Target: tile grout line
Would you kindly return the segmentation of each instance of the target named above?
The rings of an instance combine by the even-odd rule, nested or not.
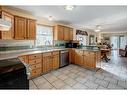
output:
[[[36,84],[33,80],[32,78],[32,80],[34,84],[37,88],[38,89],[39,89]]]
[[[52,85],[52,83],[43,76],[42,77],[46,80],[54,87],[56,88],[54,89],[58,89],[56,87]]]

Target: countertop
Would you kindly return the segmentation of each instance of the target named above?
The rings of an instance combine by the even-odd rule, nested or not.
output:
[[[15,58],[19,57],[20,56],[26,55],[39,53],[43,53],[55,51],[68,50],[65,48],[61,48],[63,49],[53,49],[47,50],[35,49],[21,50],[9,51],[5,52],[1,52],[0,55],[0,60],[8,59]]]
[[[91,49],[79,48],[75,48],[79,50],[84,50],[94,52],[99,52],[101,50],[95,49]]]
[[[34,54],[39,53],[43,53],[55,51],[68,50],[68,48],[62,48],[58,49],[51,49],[47,50],[39,49],[34,49],[20,50],[8,51],[4,52],[6,51],[2,52],[0,52],[0,60],[8,59],[15,58],[19,57],[20,56]],[[86,49],[82,48],[74,48],[80,50],[85,50],[93,52],[97,52],[101,50],[98,50]]]

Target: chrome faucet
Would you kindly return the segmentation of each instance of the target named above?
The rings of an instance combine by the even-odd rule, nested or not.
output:
[[[51,41],[46,40],[45,43],[45,49],[47,49],[48,45],[52,44],[49,42]]]
[[[46,40],[45,42],[45,46],[50,45],[50,41]],[[47,45],[47,43],[48,43],[48,44]]]

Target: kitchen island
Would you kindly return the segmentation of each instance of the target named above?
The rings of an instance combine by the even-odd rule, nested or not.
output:
[[[70,56],[69,60],[70,58],[70,63],[79,65],[85,68],[94,69],[95,70],[101,67],[101,51],[97,49],[85,49],[81,48],[83,49],[70,49],[70,51],[69,58]]]

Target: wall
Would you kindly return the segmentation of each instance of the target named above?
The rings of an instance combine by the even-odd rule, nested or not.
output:
[[[123,32],[115,32],[103,33],[102,31],[101,35],[102,37],[106,37],[117,36],[121,36],[119,35],[124,36],[127,38],[127,31]],[[126,38],[126,42],[127,44],[127,40]]]
[[[73,37],[74,35],[74,40],[76,40],[76,29],[78,29],[82,30],[87,31],[88,35],[86,38],[88,39],[86,39],[87,43],[86,41],[87,45],[89,45],[89,39],[90,35],[94,35],[95,37],[94,41],[96,41],[96,37],[99,38],[99,33],[96,32],[90,29],[84,29],[78,28],[74,28],[74,32]]]

